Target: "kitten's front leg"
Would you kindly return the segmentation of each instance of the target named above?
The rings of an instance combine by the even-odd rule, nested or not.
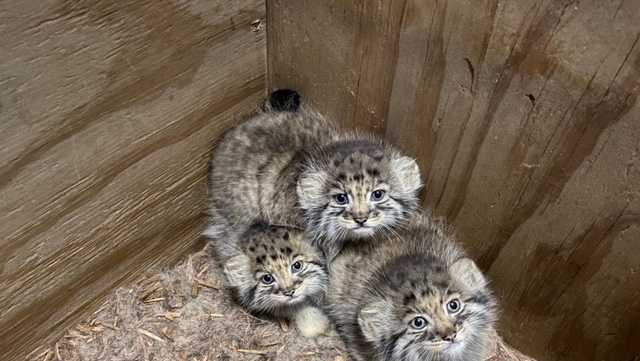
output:
[[[320,309],[314,306],[305,306],[296,313],[294,319],[297,327],[301,334],[305,337],[311,338],[316,337],[326,332],[329,326],[329,320]]]
[[[336,240],[332,241],[322,238],[324,239],[318,239],[314,240],[314,245],[322,250],[327,265],[330,266],[332,262],[342,250],[344,242],[340,240]],[[308,228],[306,232],[311,232]]]

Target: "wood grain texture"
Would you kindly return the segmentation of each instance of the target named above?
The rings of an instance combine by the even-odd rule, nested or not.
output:
[[[492,279],[502,305],[501,330],[506,339],[522,351],[541,360],[635,360],[640,358],[640,187],[640,3],[636,1],[605,1],[541,0],[529,1],[469,0],[325,1],[319,3],[272,1],[268,5],[269,87],[293,86],[309,96],[319,109],[346,125],[376,131],[419,159],[426,183],[423,203],[455,225],[457,234]],[[374,117],[365,110],[376,109]]]
[[[306,97],[322,106],[328,116],[350,126],[358,126],[372,132],[383,132],[393,73],[395,57],[388,57],[387,51],[394,52],[403,9],[390,5],[386,0],[360,1],[324,1],[304,0],[298,1],[274,0],[267,3],[268,45],[269,78],[271,86],[275,88],[287,87],[304,90]]]
[[[196,244],[204,222],[207,162],[212,140],[254,108],[264,95],[266,35],[255,20],[264,21],[265,8],[263,0],[221,1],[166,1],[66,0],[45,2],[30,0],[0,2],[0,140],[0,352],[2,360],[22,360],[26,353],[53,338],[99,303],[101,297],[125,280],[158,263],[172,261]]]

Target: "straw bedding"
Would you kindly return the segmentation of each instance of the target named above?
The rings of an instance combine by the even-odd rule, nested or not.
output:
[[[172,268],[148,275],[136,283],[117,290],[110,295],[106,301],[90,318],[71,329],[56,343],[32,353],[29,360],[46,361],[60,360],[69,361],[107,360],[118,361],[165,361],[265,360],[348,361],[344,345],[339,340],[335,333],[315,339],[306,339],[298,335],[296,329],[286,323],[276,323],[258,319],[246,313],[232,302],[222,287],[222,283],[211,260],[204,250],[190,256]],[[532,360],[505,345],[500,338],[496,336],[496,350],[490,361],[527,361]]]

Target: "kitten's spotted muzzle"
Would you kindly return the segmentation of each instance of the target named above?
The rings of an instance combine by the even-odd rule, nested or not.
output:
[[[347,222],[351,223],[350,228],[354,230],[360,230],[370,228],[374,228],[378,226],[381,220],[379,213],[374,210],[367,208],[362,208],[358,209],[355,209],[348,213],[345,218]]]
[[[296,290],[294,289],[287,289],[282,291],[282,294],[289,297],[293,297],[295,293]]]
[[[431,349],[435,350],[444,351],[454,347],[459,344],[458,336],[458,332],[453,329],[448,330],[442,330],[436,334],[434,339],[429,341],[428,345]]]
[[[354,236],[366,237],[371,235],[374,233],[374,229],[375,227],[367,225],[360,225],[352,227],[351,228],[350,230]]]
[[[440,336],[442,340],[442,342],[447,342],[451,343],[455,342],[455,341],[457,334],[458,333],[454,332],[449,334]]]
[[[450,342],[454,342],[457,336],[457,331],[455,327],[453,326],[445,326],[437,331],[436,334],[436,341]]]
[[[349,224],[350,222],[349,229],[353,232],[367,234],[371,232],[375,228],[378,226],[379,220],[375,217],[370,217],[370,215],[364,215],[358,216],[354,215],[348,219]]]

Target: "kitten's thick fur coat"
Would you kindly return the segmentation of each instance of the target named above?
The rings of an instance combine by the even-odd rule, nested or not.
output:
[[[378,139],[340,130],[337,126],[306,106],[298,107],[300,102],[298,94],[290,89],[273,92],[265,110],[255,115],[227,133],[214,150],[211,165],[209,193],[209,225],[205,233],[213,242],[215,250],[222,255],[233,253],[238,237],[255,222],[305,227],[330,261],[339,251],[346,240],[366,240],[376,233],[391,230],[405,221],[418,204],[417,194],[421,186],[420,174],[416,162]]]
[[[332,264],[326,310],[355,360],[402,361],[482,361],[490,350],[496,315],[496,303],[483,275],[453,240],[448,238],[441,227],[426,215],[417,214],[406,228],[380,242],[345,248]]]
[[[230,257],[218,257],[218,262],[222,264],[227,288],[231,290],[236,301],[253,314],[261,316],[293,319],[303,335],[307,337],[314,337],[324,332],[328,326],[328,320],[319,309],[325,297],[328,280],[324,258],[319,249],[313,246],[303,231],[295,228],[255,224],[241,236],[234,255]]]

